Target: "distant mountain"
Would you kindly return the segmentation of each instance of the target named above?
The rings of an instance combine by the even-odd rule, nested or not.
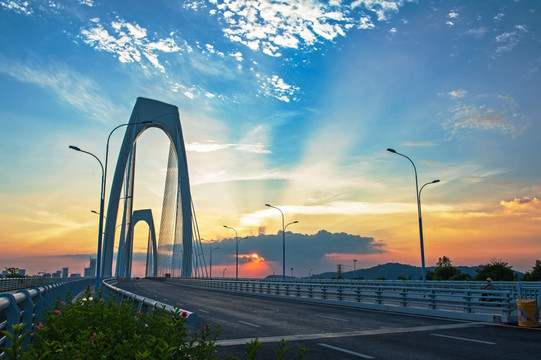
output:
[[[360,269],[342,273],[342,277],[345,279],[349,279],[361,277],[365,279],[372,280],[379,278],[384,278],[388,280],[395,280],[399,278],[404,278],[414,280],[421,280],[421,267],[420,267],[397,263],[386,263],[388,264],[378,265],[374,267],[366,269]],[[478,273],[475,270],[479,267],[458,266],[457,268],[464,274],[468,274],[473,277]],[[337,272],[328,272],[317,275],[314,275],[315,278],[337,278]],[[434,271],[435,267],[426,267],[426,271]]]

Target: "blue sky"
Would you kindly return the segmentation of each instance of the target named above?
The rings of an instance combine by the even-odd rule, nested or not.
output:
[[[94,161],[66,148],[73,144],[104,158],[106,137],[116,125],[127,122],[138,95],[178,105],[187,148],[193,199],[204,241],[219,240],[232,237],[223,224],[237,228],[240,235],[276,234],[280,226],[279,213],[263,206],[266,202],[281,207],[288,219],[300,221],[287,230],[310,237],[322,230],[373,239],[377,252],[346,248],[325,253],[325,240],[321,239],[321,253],[314,261],[322,272],[335,269],[337,263],[359,259],[358,268],[393,261],[419,265],[418,235],[413,170],[407,160],[384,151],[389,146],[409,156],[416,162],[420,185],[437,178],[442,181],[422,191],[427,263],[432,265],[445,254],[457,265],[476,265],[498,257],[522,271],[532,268],[540,251],[540,161],[538,157],[540,128],[541,4],[535,0],[513,1],[246,1],[40,1],[0,0],[0,118],[3,126],[0,135],[0,240],[5,248],[0,263],[8,266],[27,254],[48,256],[95,253],[96,210],[100,172]],[[137,207],[160,212],[168,145],[166,136],[157,130],[145,133],[138,143]],[[123,135],[119,132],[112,137],[111,154],[115,155]],[[269,267],[279,273],[281,266],[279,257]]]

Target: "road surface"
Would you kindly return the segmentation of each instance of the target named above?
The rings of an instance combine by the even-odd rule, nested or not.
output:
[[[224,358],[228,355],[235,355],[241,358],[246,348],[246,343],[255,338],[263,343],[258,359],[275,359],[280,340],[285,339],[290,348],[285,359],[298,359],[297,351],[299,347],[308,349],[304,358],[317,360],[352,359],[506,359],[539,359],[541,355],[541,330],[537,328],[522,328],[509,326],[467,322],[325,305],[288,300],[272,299],[259,296],[232,293],[143,279],[131,281],[120,282],[116,286],[140,295],[174,306],[197,313],[199,321],[194,330],[208,324],[220,326],[218,357]]]

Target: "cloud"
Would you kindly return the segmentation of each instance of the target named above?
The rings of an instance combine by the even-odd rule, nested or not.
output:
[[[378,242],[372,237],[365,237],[344,233],[332,233],[325,230],[321,230],[315,234],[305,234],[286,232],[286,268],[295,267],[296,271],[307,272],[310,268],[327,269],[329,265],[326,259],[329,254],[343,253],[356,254],[378,254],[384,252],[384,244]],[[247,262],[247,258],[254,252],[271,264],[276,273],[281,273],[282,254],[282,232],[272,235],[260,234],[256,236],[249,236],[239,240],[239,258]],[[213,244],[221,249],[213,252],[213,265],[225,265],[234,263],[236,250],[236,238],[227,238]]]
[[[272,151],[265,149],[265,145],[259,143],[255,144],[220,144],[213,142],[200,143],[198,142],[194,142],[185,144],[187,152],[198,152],[205,153],[212,152],[229,149],[233,149],[237,151],[260,154],[268,154]]]
[[[0,1],[0,7],[7,10],[13,11],[16,13],[26,15],[32,15],[33,11],[30,7],[28,1],[22,0],[11,0],[7,1]]]
[[[516,25],[515,27],[516,31],[508,32],[503,33],[496,36],[495,39],[499,45],[496,50],[496,54],[500,54],[511,51],[513,48],[517,46],[520,40],[521,35],[527,33],[528,29],[526,25]]]
[[[315,44],[321,42],[332,41],[341,36],[345,36],[347,31],[352,28],[369,29],[374,27],[370,14],[375,15],[378,21],[386,21],[391,14],[397,13],[405,1],[377,0],[356,0],[349,5],[336,1],[323,3],[306,0],[296,0],[287,2],[274,0],[264,1],[229,0],[213,0],[209,2],[213,8],[208,12],[212,15],[220,15],[227,25],[223,30],[224,34],[230,41],[240,43],[255,51],[261,51],[270,56],[281,56],[284,49],[312,49]],[[199,11],[203,6],[197,1],[184,5],[188,8]]]
[[[466,96],[467,95],[467,91],[462,89],[456,89],[458,90],[453,90],[449,92],[448,91],[448,95],[452,98],[462,98]]]
[[[517,45],[519,41],[516,32],[507,32],[496,36],[496,42],[501,45],[499,45],[496,50],[496,53],[499,54],[510,51]]]
[[[523,213],[532,210],[541,210],[541,201],[535,197],[523,197],[522,199],[516,198],[511,201],[507,201],[501,200],[500,204],[507,212],[514,213]]]
[[[517,110],[517,105],[514,99],[510,96],[496,95],[482,95],[468,100],[468,102],[459,102],[449,110],[450,114],[450,118],[443,124],[444,129],[449,131],[448,139],[452,138],[458,134],[468,130],[495,130],[515,138],[521,134],[527,126],[525,119]]]
[[[95,81],[66,67],[64,64],[56,64],[50,65],[44,68],[37,64],[21,64],[6,59],[0,56],[0,71],[11,76],[19,81],[33,84],[45,89],[52,91],[60,101],[68,104],[79,110],[90,113],[100,121],[105,121],[110,115],[114,107],[109,100],[102,96],[103,91]]]
[[[260,93],[266,96],[270,96],[274,97],[279,100],[286,102],[290,102],[290,100],[296,100],[295,94],[299,92],[299,88],[295,86],[287,84],[283,79],[276,75],[272,75],[274,76],[268,77],[260,76],[260,80],[261,86]]]
[[[480,38],[484,36],[488,31],[488,30],[486,27],[482,26],[478,28],[473,28],[466,31],[465,34],[467,35],[471,35],[477,38]]]
[[[297,216],[306,215],[343,215],[347,216],[368,215],[378,215],[416,212],[416,204],[408,203],[377,203],[346,201],[333,201],[326,204],[320,205],[283,205],[278,206],[284,213],[293,214]],[[276,210],[264,209],[261,210],[243,215],[240,220],[240,225],[244,227],[258,226],[268,219],[276,218]],[[425,211],[450,211],[451,207],[444,205],[425,205]]]
[[[100,23],[100,19],[95,18],[90,20],[92,24],[87,28],[81,30],[79,37],[87,44],[101,51],[105,51],[115,54],[118,58],[120,62],[127,63],[135,62],[139,64],[144,68],[150,65],[162,72],[166,72],[164,66],[159,62],[158,55],[161,53],[173,53],[180,52],[181,49],[172,38],[150,39],[147,35],[147,30],[137,24],[128,23],[121,19],[111,22],[108,30]]]
[[[420,142],[422,141],[416,142],[411,141],[409,142],[405,142],[401,144],[404,146],[435,146],[436,144],[436,143],[432,141],[428,141]]]

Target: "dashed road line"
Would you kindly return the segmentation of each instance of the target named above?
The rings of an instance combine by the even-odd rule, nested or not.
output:
[[[403,328],[383,328],[379,329],[332,333],[306,334],[277,336],[259,337],[257,338],[259,342],[266,343],[270,343],[279,342],[283,340],[289,341],[297,341],[323,339],[359,336],[391,334],[404,333],[445,330],[485,326],[484,324],[476,323],[457,323],[455,324],[433,325]],[[256,338],[241,338],[239,339],[226,339],[216,341],[216,344],[222,346],[230,346],[243,345],[255,339]]]
[[[260,326],[249,322],[241,321],[243,320],[238,320],[238,322],[249,326],[256,327],[260,327]]]
[[[202,309],[198,309],[198,312],[205,313],[205,314],[209,314],[211,312]]]
[[[339,318],[333,317],[323,316],[319,316],[322,318],[333,320],[344,321],[342,322],[347,322],[350,320]]]
[[[349,350],[338,347],[337,347],[323,343],[319,343],[318,345],[334,350],[346,353],[352,355],[360,357],[367,359],[374,359],[374,357]]]
[[[429,335],[441,337],[458,340],[465,341],[480,343],[492,345],[496,345],[496,343],[487,341],[478,340],[465,338],[452,336],[440,334],[431,334]]]

